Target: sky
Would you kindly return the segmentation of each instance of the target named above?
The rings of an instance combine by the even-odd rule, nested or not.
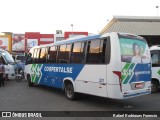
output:
[[[96,34],[101,31],[106,24],[115,16],[160,16],[160,8],[157,9],[156,6],[160,6],[160,0],[0,0],[0,32],[10,32],[17,33],[34,32],[47,33],[51,34],[52,33],[56,33],[56,30],[62,30],[62,32],[68,31],[72,31],[72,27],[71,24],[73,24],[73,31],[86,31],[90,33],[94,33]]]

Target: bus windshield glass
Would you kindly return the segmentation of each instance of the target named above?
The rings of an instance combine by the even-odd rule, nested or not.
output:
[[[6,51],[2,52],[2,54],[3,56],[7,62],[8,63],[14,63],[14,60],[10,54]]]
[[[121,60],[122,62],[135,63],[150,63],[150,55],[149,48],[145,40],[142,38],[137,37],[133,36],[126,36],[120,35],[119,38],[120,45],[121,55]]]

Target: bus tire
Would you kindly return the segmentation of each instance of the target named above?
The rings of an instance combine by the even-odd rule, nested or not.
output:
[[[152,80],[151,83],[151,92],[153,93],[157,91],[158,89],[158,83],[157,82]]]
[[[33,87],[34,84],[31,82],[31,78],[29,74],[27,77],[28,85],[29,87]]]
[[[67,99],[71,100],[75,100],[77,95],[74,91],[74,88],[72,84],[70,83],[66,85],[65,88],[65,95],[67,98]]]

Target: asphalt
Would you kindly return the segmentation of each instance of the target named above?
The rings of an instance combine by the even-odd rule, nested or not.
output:
[[[61,112],[66,111],[70,112],[81,111],[83,116],[83,112],[88,111],[86,112],[94,111],[93,113],[95,117],[95,110],[98,113],[106,111],[131,111],[129,112],[136,111],[160,111],[160,90],[156,93],[128,99],[123,100],[119,100],[104,98],[88,95],[82,95],[79,99],[75,101],[71,101],[67,99],[62,91],[58,89],[46,87],[47,86],[39,86],[29,87],[27,83],[27,81],[23,80],[22,82],[18,82],[14,80],[9,80],[11,81],[5,81],[5,87],[0,87],[0,111],[20,111],[18,112],[27,111],[46,111],[55,112],[59,111]],[[79,119],[83,117],[79,117],[74,119]],[[101,119],[105,119],[102,115]],[[62,119],[58,117],[57,119]],[[93,119],[97,119],[97,117],[95,118]],[[46,118],[49,119],[51,118]]]

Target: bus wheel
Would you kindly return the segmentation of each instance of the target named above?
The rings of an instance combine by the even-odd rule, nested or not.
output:
[[[71,100],[75,100],[76,98],[76,92],[75,94],[73,86],[70,82],[70,84],[67,84],[65,87],[65,94],[67,98],[67,99]]]
[[[151,92],[153,93],[157,91],[158,89],[158,85],[156,81],[152,81],[151,84]]]
[[[32,87],[33,85],[33,83],[31,81],[31,77],[29,75],[27,76],[28,86]]]

